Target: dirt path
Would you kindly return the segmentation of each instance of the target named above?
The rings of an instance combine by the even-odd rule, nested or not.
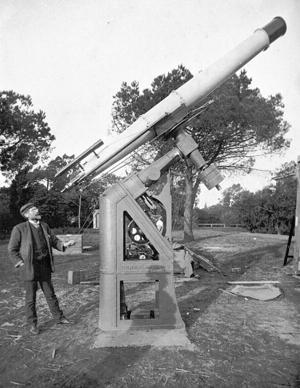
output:
[[[42,332],[38,337],[29,336],[24,326],[23,307],[24,295],[17,276],[7,259],[5,241],[0,246],[0,347],[0,386],[4,388],[15,387],[140,387],[300,387],[300,361],[299,357],[300,341],[300,281],[292,277],[292,266],[282,267],[286,239],[279,236],[253,235],[246,233],[223,233],[210,231],[202,232],[191,246],[212,255],[222,267],[223,275],[198,270],[199,280],[176,283],[176,293],[181,314],[185,323],[190,341],[196,346],[194,351],[171,348],[158,349],[153,347],[133,348],[113,348],[91,349],[97,331],[98,317],[99,289],[97,285],[82,285],[70,286],[65,282],[68,269],[83,268],[93,268],[99,264],[96,252],[80,257],[57,257],[58,271],[54,277],[55,288],[61,305],[67,316],[74,320],[74,326],[54,326],[42,294],[38,296],[38,311]],[[226,281],[235,279],[254,280],[279,280],[283,294],[276,300],[264,302],[238,297],[228,293],[231,286]],[[231,273],[231,267],[240,268],[240,273]]]

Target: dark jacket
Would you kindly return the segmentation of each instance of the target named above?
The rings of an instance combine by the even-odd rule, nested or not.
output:
[[[17,225],[13,228],[8,246],[8,251],[10,260],[11,260],[15,266],[20,260],[24,262],[24,280],[34,280],[33,253],[33,241],[31,229],[29,222],[30,221],[26,221]],[[51,231],[49,227],[46,223],[42,222],[40,224],[46,240],[48,248],[50,260],[51,268],[51,272],[55,271],[53,256],[52,251],[52,247],[56,248],[57,250],[64,251],[63,242],[58,239]]]

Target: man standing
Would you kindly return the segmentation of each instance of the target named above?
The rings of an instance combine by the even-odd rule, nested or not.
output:
[[[25,287],[25,303],[26,319],[29,326],[29,331],[33,334],[39,334],[39,329],[37,325],[36,300],[36,293],[39,285],[45,296],[47,303],[56,323],[61,324],[66,324],[70,323],[61,310],[54,290],[51,278],[51,272],[54,272],[54,263],[52,251],[52,247],[62,251],[74,244],[73,240],[63,244],[51,231],[48,225],[41,221],[41,217],[38,209],[33,203],[28,203],[21,207],[20,212],[23,217],[28,220],[13,227],[8,247],[9,256],[16,268],[23,272]]]

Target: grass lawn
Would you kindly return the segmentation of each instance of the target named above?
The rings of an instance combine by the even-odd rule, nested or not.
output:
[[[78,269],[97,269],[99,262],[97,232],[84,235],[84,245],[92,247],[82,255],[56,257],[56,272],[53,277],[54,286],[61,306],[67,316],[75,322],[70,326],[55,326],[42,293],[38,292],[37,304],[41,335],[33,337],[26,330],[23,311],[24,293],[18,272],[14,270],[7,257],[7,241],[0,241],[0,347],[0,386],[4,388],[13,387],[125,387],[181,387],[300,387],[300,285],[299,280],[293,277],[292,263],[282,268],[287,236],[253,234],[234,230],[222,230],[200,229],[195,232],[195,240],[187,245],[210,257],[220,266],[222,273],[197,270],[197,280],[176,283],[176,295],[180,311],[186,327],[188,338],[194,346],[194,350],[171,347],[161,348],[154,347],[92,348],[98,328],[99,285],[67,285],[67,271]],[[267,303],[230,294],[229,280],[279,280],[282,296]],[[178,231],[173,238],[178,241],[183,237]],[[239,268],[239,272],[232,272],[232,267]]]

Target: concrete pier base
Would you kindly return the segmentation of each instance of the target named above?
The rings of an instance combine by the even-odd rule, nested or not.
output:
[[[159,348],[166,347],[178,347],[190,350],[195,350],[195,346],[189,340],[185,329],[151,329],[147,330],[137,330],[117,331],[105,332],[100,330],[94,341],[93,348],[112,347],[135,347],[150,346]]]

